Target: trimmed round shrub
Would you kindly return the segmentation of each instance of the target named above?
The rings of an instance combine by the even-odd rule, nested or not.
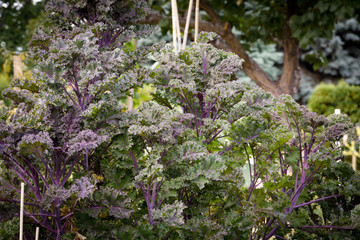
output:
[[[331,84],[325,84],[323,83],[316,87],[308,102],[308,106],[310,110],[318,113],[327,116],[334,113],[335,109],[341,109],[341,114],[346,114],[350,117],[351,121],[355,123],[360,121],[360,86],[356,86],[350,85],[344,81],[340,81],[337,85]]]

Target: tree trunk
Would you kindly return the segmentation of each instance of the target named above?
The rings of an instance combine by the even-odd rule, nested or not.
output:
[[[300,82],[301,76],[301,72],[299,64],[299,45],[298,40],[292,37],[291,31],[287,23],[284,29],[283,48],[284,57],[283,66],[283,70],[282,74],[278,83],[278,92],[284,94],[288,94],[293,95],[297,93],[299,89]]]
[[[284,57],[283,66],[283,70],[282,74],[278,83],[278,89],[280,93],[293,95],[298,92],[300,83],[301,76],[301,72],[299,64],[300,55],[299,54],[299,44],[298,40],[292,37],[292,33],[289,24],[290,19],[294,14],[297,9],[297,1],[287,1],[286,21],[284,26],[283,35],[283,40],[282,38],[283,46]]]

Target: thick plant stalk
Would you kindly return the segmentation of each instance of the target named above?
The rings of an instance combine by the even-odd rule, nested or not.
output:
[[[182,48],[184,51],[187,42],[187,38],[188,34],[189,25],[191,17],[192,8],[193,2],[193,0],[190,0],[188,10],[186,22],[184,33],[183,43]]]
[[[23,223],[24,207],[24,184],[22,181],[21,186],[21,191],[20,208],[20,227],[19,240],[23,240]]]
[[[199,24],[199,8],[200,0],[196,0],[195,13],[195,29],[194,40],[196,44],[197,41],[198,34]]]

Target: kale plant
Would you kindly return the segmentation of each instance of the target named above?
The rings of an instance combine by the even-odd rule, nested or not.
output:
[[[238,81],[235,77],[243,62],[236,55],[219,50],[207,43],[213,34],[202,34],[197,43],[178,53],[174,53],[171,47],[167,46],[153,55],[159,66],[152,74],[155,91],[153,101],[143,104],[135,111],[126,131],[117,138],[102,162],[107,183],[127,192],[132,199],[133,209],[131,226],[113,221],[106,211],[98,212],[85,222],[77,223],[86,236],[96,239],[267,239],[274,237],[292,239],[337,239],[341,236],[353,237],[359,235],[357,222],[359,201],[359,177],[343,159],[341,147],[338,143],[344,133],[352,132],[352,122],[344,115],[332,115],[327,118],[318,115],[297,104],[290,96],[282,96],[279,100],[253,85]],[[244,178],[244,165],[249,169],[250,181],[246,182]],[[80,220],[86,219],[82,212]]]
[[[20,181],[26,182],[25,202],[25,224],[35,223],[45,230],[42,239],[49,238],[60,239],[67,231],[76,231],[72,225],[74,213],[86,199],[92,200],[97,191],[101,192],[103,198],[110,197],[105,194],[117,192],[116,199],[124,200],[122,204],[113,206],[116,202],[107,205],[94,201],[94,208],[109,208],[115,218],[127,217],[132,213],[127,194],[117,189],[102,188],[96,184],[102,179],[99,160],[111,145],[113,137],[123,132],[122,127],[116,122],[126,122],[128,116],[119,100],[127,95],[128,90],[142,84],[147,78],[147,73],[139,66],[156,47],[141,48],[135,51],[128,48],[126,44],[133,38],[140,38],[150,33],[151,29],[135,24],[144,17],[148,9],[143,1],[124,0],[120,1],[54,1],[48,1],[47,8],[48,19],[37,31],[30,44],[32,57],[37,63],[31,79],[13,81],[10,88],[3,91],[4,98],[11,100],[12,104],[9,108],[3,107],[1,111],[1,179],[0,192],[1,208],[13,210],[13,204],[18,203]],[[31,232],[35,227],[24,227],[30,231],[25,233],[25,237],[33,239]],[[10,218],[16,216],[15,210],[6,215],[1,214],[1,218]]]
[[[1,166],[0,211],[7,210],[6,225],[13,226],[16,221],[20,181],[27,183],[26,200],[26,229],[41,225],[43,239],[67,239],[76,234],[92,239],[262,239],[355,239],[360,237],[358,220],[360,216],[360,178],[343,159],[340,140],[344,134],[354,134],[353,125],[345,115],[320,116],[297,104],[290,96],[284,95],[279,99],[251,84],[239,81],[236,76],[244,61],[234,54],[218,50],[208,43],[215,35],[203,32],[196,43],[177,53],[168,45],[147,47],[135,51],[126,47],[131,38],[142,37],[151,32],[135,24],[146,14],[147,8],[142,1],[49,1],[47,7],[48,19],[38,31],[31,42],[33,58],[38,62],[32,80],[16,81],[2,94],[13,102],[11,107],[1,109]],[[120,100],[126,96],[129,90],[142,85],[146,81],[152,83],[155,90],[152,101],[141,104],[138,109],[126,111]],[[141,65],[149,56],[158,63],[154,70],[143,69]],[[32,237],[29,231],[25,237]],[[249,176],[246,180],[246,168]]]

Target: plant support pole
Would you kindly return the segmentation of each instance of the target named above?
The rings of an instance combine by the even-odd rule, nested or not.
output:
[[[172,27],[173,37],[172,35],[173,39],[173,46],[176,52],[177,43],[176,45],[177,38],[176,35],[175,15],[175,9],[174,0],[171,0],[172,17]]]
[[[354,153],[352,156],[352,166],[354,171],[356,171],[357,167],[356,156]]]
[[[190,0],[188,10],[186,22],[184,33],[184,35],[182,48],[184,51],[186,46],[187,40],[188,32],[191,16],[193,1],[194,0]]]
[[[39,227],[36,227],[36,229],[35,240],[39,240]]]
[[[197,41],[198,34],[199,24],[199,4],[200,0],[196,0],[195,13],[195,29],[194,40],[196,44]]]
[[[174,9],[175,25],[177,41],[177,45],[176,52],[178,52],[180,50],[181,46],[181,37],[179,21],[178,13],[177,2],[176,0],[173,0],[174,4]]]
[[[22,181],[21,186],[21,191],[20,208],[20,227],[19,240],[23,240],[23,223],[24,207],[24,184]]]

